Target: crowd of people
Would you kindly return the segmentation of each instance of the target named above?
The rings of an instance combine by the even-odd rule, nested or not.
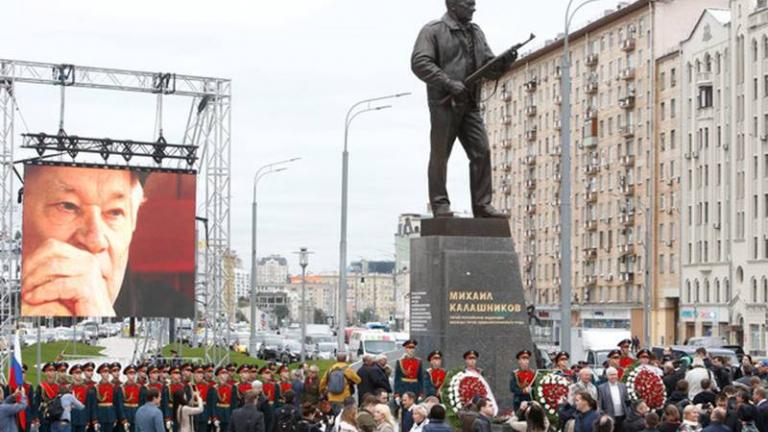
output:
[[[511,374],[509,390],[514,398],[512,409],[499,413],[494,400],[477,395],[461,407],[447,407],[441,393],[448,374],[442,363],[442,352],[433,350],[424,361],[416,355],[416,340],[404,342],[405,355],[391,365],[385,356],[364,356],[360,367],[354,371],[344,354],[338,354],[337,361],[321,374],[317,366],[303,365],[294,370],[276,363],[261,367],[251,365],[147,364],[124,366],[118,363],[86,364],[49,363],[43,366],[41,384],[2,389],[6,400],[0,405],[0,432],[153,432],[444,432],[460,429],[464,432],[490,432],[494,424],[521,432],[542,432],[555,429],[571,432],[603,431],[636,432],[768,432],[768,359],[756,363],[746,354],[739,365],[731,365],[726,357],[709,357],[705,348],[699,348],[693,356],[674,359],[669,349],[659,356],[646,349],[633,349],[631,340],[622,341],[610,352],[602,373],[597,374],[582,362],[571,364],[568,352],[555,353],[552,372],[568,379],[568,395],[562,397],[555,411],[547,411],[540,400],[531,400],[538,371],[532,367],[532,353],[524,349],[517,354],[517,367]],[[626,370],[643,367],[658,375],[664,386],[663,404],[652,409],[621,381]],[[483,375],[477,364],[479,353],[472,349],[464,354],[463,370]],[[456,410],[456,423],[447,422],[450,409]]]

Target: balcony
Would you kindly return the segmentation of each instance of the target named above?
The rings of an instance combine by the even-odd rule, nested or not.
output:
[[[629,37],[621,41],[621,49],[626,52],[627,52],[635,50],[636,46],[636,39],[633,37]]]
[[[629,96],[619,99],[619,104],[620,108],[627,109],[633,109],[635,106],[635,96]]]
[[[532,167],[536,165],[536,156],[531,155],[524,157],[524,164],[530,167]]]
[[[588,247],[584,249],[584,259],[588,261],[594,260],[597,258],[597,254],[598,254],[597,248],[592,247]]]
[[[590,176],[596,175],[598,173],[599,169],[599,165],[595,162],[596,163],[587,163],[584,167],[584,171],[585,175]]]
[[[586,230],[590,231],[594,231],[597,230],[597,219],[589,219],[584,222],[584,226]]]
[[[619,133],[625,138],[630,138],[634,136],[634,126],[632,125],[624,125],[619,128]]]
[[[637,70],[633,67],[628,67],[623,69],[620,73],[620,79],[627,81],[635,79],[636,71]]]
[[[592,287],[596,286],[597,282],[597,276],[595,275],[585,275],[583,278],[585,287]]]
[[[588,94],[593,94],[597,93],[599,87],[597,79],[589,79],[585,85],[585,92]]]
[[[552,229],[555,235],[560,235],[562,230],[560,224],[556,224]]]
[[[597,65],[599,61],[599,56],[597,53],[593,53],[588,55],[585,60],[585,64],[589,67],[593,67]]]
[[[620,256],[623,256],[634,255],[634,245],[632,244],[623,244],[618,246],[618,248]]]
[[[528,204],[530,205],[526,205],[525,208],[527,214],[531,215],[536,213],[536,205],[534,204]]]
[[[620,279],[622,282],[629,283],[634,283],[634,279],[635,275],[633,271],[626,271],[620,273]]]
[[[536,188],[536,181],[534,180],[526,180],[525,185],[526,189],[531,190]]]
[[[588,203],[596,203],[598,198],[598,196],[597,192],[593,191],[587,191],[585,194],[585,201]]]
[[[633,155],[625,155],[620,158],[620,159],[622,166],[629,167],[634,166],[635,164],[635,156]]]
[[[532,78],[532,79],[525,83],[524,86],[526,92],[531,93],[536,91],[538,86],[538,79],[536,78]]]
[[[621,193],[628,196],[634,194],[634,185],[630,184],[623,184],[620,188]]]
[[[512,121],[512,116],[510,115],[503,115],[501,119],[502,120],[502,124],[507,125],[511,125]]]
[[[698,72],[696,75],[696,79],[697,85],[701,86],[702,85],[711,85],[712,83],[712,72],[701,71],[703,72]]]
[[[530,129],[525,132],[525,136],[526,140],[531,141],[535,141],[537,138],[537,129],[535,128],[531,128],[533,129]]]
[[[536,116],[537,112],[537,106],[535,105],[530,105],[525,108],[525,112],[526,116],[533,117],[531,116]]]
[[[619,217],[619,221],[622,225],[627,226],[633,226],[635,218],[634,217],[634,212],[626,212],[622,211]]]
[[[583,144],[584,148],[592,148],[597,146],[597,140],[598,142],[597,136],[585,136],[583,140]]]
[[[555,130],[560,131],[562,127],[562,121],[559,119],[558,119],[554,121],[554,125],[553,126]]]
[[[598,115],[598,112],[596,108],[594,107],[589,107],[586,112],[586,118],[592,120],[597,119]]]

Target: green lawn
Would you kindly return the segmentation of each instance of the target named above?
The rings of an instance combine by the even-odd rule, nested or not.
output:
[[[41,365],[51,361],[66,361],[71,365],[78,362],[76,358],[83,357],[91,358],[96,357],[101,357],[101,352],[105,348],[97,346],[93,346],[81,343],[73,343],[70,341],[62,341],[58,342],[46,343],[41,344]],[[21,349],[22,361],[28,366],[27,379],[28,383],[37,383],[37,371],[35,367],[37,357],[37,344],[34,344]],[[68,356],[76,356],[74,358]],[[65,357],[62,360],[61,356]]]

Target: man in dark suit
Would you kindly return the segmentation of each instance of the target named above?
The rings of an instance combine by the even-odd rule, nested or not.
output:
[[[257,406],[259,395],[257,391],[249,391],[245,394],[244,405],[240,408],[236,409],[231,416],[227,432],[265,432],[264,414],[260,412]]]
[[[626,385],[619,381],[617,368],[609,367],[606,371],[607,382],[598,387],[599,410],[608,415],[614,419],[614,430],[617,432],[622,432],[622,424],[629,410],[629,405]]]
[[[722,408],[715,408],[712,413],[710,419],[711,420],[708,426],[703,429],[702,432],[731,432],[730,428],[724,424],[726,416],[726,410]]]
[[[757,416],[755,420],[756,425],[760,432],[768,432],[768,400],[766,400],[766,390],[762,387],[757,387],[753,392],[753,401],[757,409]]]

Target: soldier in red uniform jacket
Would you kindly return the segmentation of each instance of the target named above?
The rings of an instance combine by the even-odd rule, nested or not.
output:
[[[169,397],[168,389],[161,377],[160,369],[155,366],[148,368],[148,375],[149,381],[146,386],[146,388],[152,388],[157,389],[161,397],[161,400],[159,408],[163,414],[165,421],[170,421],[169,408]],[[146,391],[143,391],[140,399],[140,405],[143,405],[146,401]]]
[[[555,369],[558,374],[567,378],[573,382],[575,380],[575,376],[572,370],[569,365],[570,354],[564,351],[556,353],[554,361],[555,363]]]
[[[293,391],[293,387],[292,383],[290,379],[290,370],[286,365],[282,365],[278,370],[280,380],[279,381],[279,390],[281,397],[281,403],[285,402],[283,396],[289,391]]]
[[[394,392],[395,398],[409,391],[419,397],[424,395],[424,369],[422,365],[422,361],[416,357],[415,353],[417,342],[412,339],[404,342],[405,354],[395,365],[394,384]]]
[[[236,370],[238,377],[238,381],[236,384],[236,406],[241,407],[243,404],[246,393],[251,390],[252,386],[251,384],[250,367],[247,365],[240,365]]]
[[[516,412],[523,401],[531,401],[531,386],[535,377],[535,370],[530,368],[530,358],[532,354],[529,350],[522,350],[516,354],[518,365],[518,369],[514,370],[510,382],[510,390],[514,395],[514,408]]]
[[[92,412],[95,401],[95,390],[90,386],[85,384],[81,365],[74,365],[70,368],[69,373],[72,378],[71,390],[74,397],[86,407],[82,410],[72,410],[70,423],[73,432],[85,432],[93,416]]]
[[[234,409],[233,399],[234,391],[230,383],[229,372],[225,367],[219,367],[216,371],[218,382],[214,385],[213,399],[211,402],[213,409],[213,425],[220,431],[228,431],[231,414]]]
[[[83,376],[84,384],[90,388],[94,388],[96,383],[94,379],[95,364],[92,362],[87,362],[82,365]]]
[[[427,370],[426,391],[427,396],[435,396],[440,398],[440,393],[446,377],[447,372],[442,366],[442,354],[440,350],[435,350],[428,355],[427,359],[430,364],[430,368]]]
[[[207,432],[211,425],[212,421],[212,411],[211,402],[215,397],[211,395],[214,390],[214,384],[208,382],[205,378],[205,372],[206,368],[202,366],[195,367],[193,376],[195,388],[200,395],[204,407],[203,412],[195,416],[195,432]]]
[[[110,366],[111,378],[111,382],[116,386],[118,386],[122,384],[121,380],[120,379],[120,374],[122,369],[122,365],[118,362],[113,362]]]
[[[59,386],[56,374],[56,365],[53,363],[46,363],[43,367],[44,378],[36,389],[34,398],[35,414],[35,418],[32,422],[40,425],[40,432],[50,432],[50,424],[41,418],[43,409],[59,394]]]
[[[123,427],[124,432],[135,432],[135,415],[140,405],[142,393],[142,386],[137,383],[136,378],[137,372],[135,366],[129,365],[123,370],[126,377],[126,382],[120,386],[121,396],[123,406],[121,422]]]
[[[94,413],[93,424],[95,429],[101,432],[112,432],[119,417],[118,413],[118,409],[121,405],[120,393],[115,390],[118,389],[111,380],[110,371],[110,364],[105,363],[98,367],[97,372],[101,377],[101,381],[95,387],[96,405],[94,409]]]
[[[57,383],[60,385],[69,384],[71,378],[68,376],[69,364],[66,362],[56,363],[56,369]]]
[[[270,405],[274,405],[275,402],[279,400],[279,388],[274,381],[272,377],[272,371],[267,366],[260,368],[259,372],[261,376],[261,380],[263,385],[263,393]]]

